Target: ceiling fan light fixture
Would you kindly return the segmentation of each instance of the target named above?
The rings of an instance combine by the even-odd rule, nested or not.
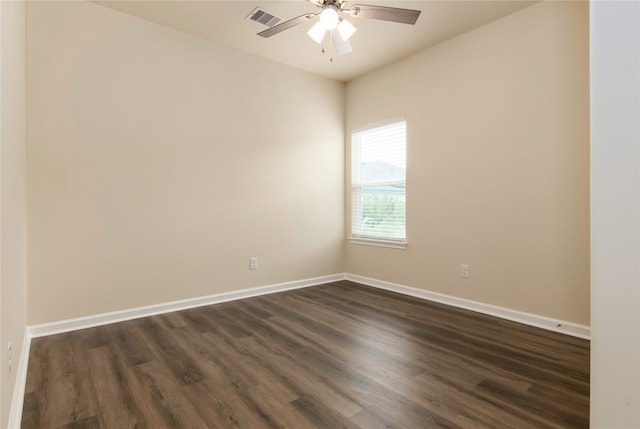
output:
[[[313,39],[316,43],[321,44],[325,34],[325,29],[323,25],[319,22],[317,22],[307,33],[311,39]]]
[[[339,24],[337,27],[337,29],[343,41],[347,42],[350,38],[357,30],[351,23],[343,19]]]
[[[339,17],[336,8],[333,4],[329,4],[321,11],[319,22],[321,23],[325,30],[333,30],[338,25],[339,21]]]
[[[369,19],[414,25],[421,14],[420,10],[407,9],[383,6],[362,4],[347,8],[344,4],[347,0],[307,0],[322,10],[317,13],[307,13],[281,23],[262,31],[258,35],[266,39],[291,28],[313,20],[318,20],[307,33],[315,42],[322,45],[326,33],[330,32],[330,41],[335,47],[335,52],[342,55],[352,52],[352,47],[349,40],[357,30],[351,23],[341,18],[340,13],[360,19]],[[324,45],[321,52],[325,52]],[[332,55],[329,61],[333,61]]]

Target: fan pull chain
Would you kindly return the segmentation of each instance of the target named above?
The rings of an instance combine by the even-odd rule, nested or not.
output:
[[[334,47],[333,40],[333,32],[329,31],[329,38],[330,50],[329,55],[330,53],[330,57],[329,61],[333,63],[333,45]],[[325,40],[323,37],[321,48],[321,52],[322,54],[326,53],[325,44]]]
[[[330,32],[329,30],[330,41],[329,39],[330,49],[330,62],[333,62],[333,53],[334,49],[333,36],[333,30],[331,30]]]

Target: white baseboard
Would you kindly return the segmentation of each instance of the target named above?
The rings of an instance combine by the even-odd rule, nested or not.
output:
[[[14,387],[8,423],[8,429],[18,429],[21,424],[24,397],[26,385],[26,381],[29,357],[31,341],[31,338],[29,337],[28,328],[25,328],[21,351],[17,368],[15,385]]]
[[[590,327],[574,323],[510,309],[429,291],[361,276],[347,273],[345,276],[346,280],[423,299],[457,307],[517,322],[536,327],[572,336],[589,340],[590,338]]]
[[[27,327],[30,338],[50,335],[88,328],[160,314],[231,301],[280,292],[333,282],[345,279],[345,273],[337,274],[277,284],[212,295],[124,310],[42,324]]]
[[[72,319],[30,326],[26,329],[29,338],[51,335],[165,313],[263,295],[328,283],[345,279],[370,286],[474,311],[513,321],[585,339],[590,339],[590,327],[583,325],[469,300],[357,275],[346,273],[337,274],[277,284],[183,300]]]

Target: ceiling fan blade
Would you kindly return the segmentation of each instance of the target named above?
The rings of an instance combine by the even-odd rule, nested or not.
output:
[[[335,49],[338,55],[345,55],[351,53],[353,50],[351,44],[348,40],[345,42],[338,32],[334,29],[332,32],[332,37]]]
[[[316,17],[318,14],[307,13],[309,14],[302,15],[274,26],[268,29],[258,33],[258,35],[266,38],[273,36],[288,29],[293,27],[304,23]]]
[[[381,6],[367,5],[355,5],[342,11],[349,13],[356,18],[373,19],[414,25],[421,13],[419,10],[405,9]]]

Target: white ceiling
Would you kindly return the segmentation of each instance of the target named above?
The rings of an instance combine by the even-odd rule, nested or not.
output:
[[[354,52],[343,56],[334,56],[333,62],[329,62],[329,54],[323,54],[320,47],[305,34],[314,23],[308,22],[267,39],[256,35],[265,28],[244,18],[257,6],[285,20],[307,13],[316,13],[319,9],[306,0],[266,1],[179,0],[175,1],[155,0],[110,0],[94,2],[105,6],[153,22],[304,70],[342,81],[347,81],[414,53],[526,7],[536,2],[521,0],[468,0],[414,1],[392,0],[382,1],[356,0],[346,4],[370,4],[421,10],[421,14],[415,26],[379,21],[348,18],[358,30],[351,39]]]

